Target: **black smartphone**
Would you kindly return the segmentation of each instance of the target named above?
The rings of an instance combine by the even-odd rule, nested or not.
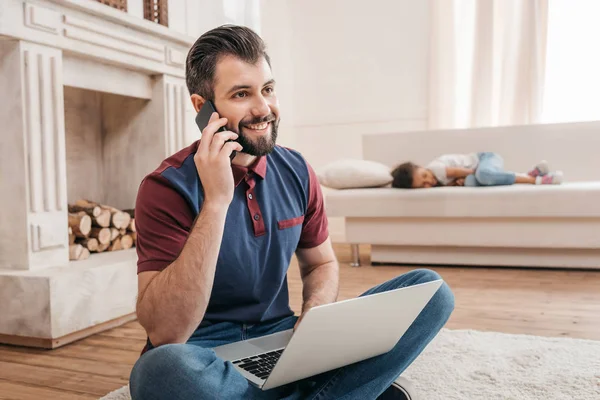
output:
[[[195,119],[197,125],[201,133],[208,124],[211,117],[214,112],[217,112],[213,102],[209,100],[203,104]],[[231,161],[236,156],[237,152],[235,150],[231,153],[230,157]],[[217,132],[221,132],[228,130],[224,127],[220,127]],[[234,141],[232,140],[228,140],[227,142]]]

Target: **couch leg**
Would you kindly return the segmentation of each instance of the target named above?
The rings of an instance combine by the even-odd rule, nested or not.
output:
[[[351,259],[350,266],[353,267],[358,267],[361,265],[360,262],[359,245],[357,244],[351,244]]]

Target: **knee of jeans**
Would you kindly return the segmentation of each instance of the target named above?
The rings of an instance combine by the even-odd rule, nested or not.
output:
[[[440,275],[436,272],[432,270],[428,269],[416,269],[408,272],[406,275],[412,278],[409,285],[412,285],[429,282],[437,280],[442,279]]]
[[[495,177],[494,172],[484,168],[482,170],[481,168],[476,170],[475,177],[477,181],[480,185],[485,186],[493,185],[495,180]]]
[[[465,178],[464,185],[466,187],[474,187],[478,186],[478,184],[474,174],[470,174]]]
[[[174,384],[180,378],[186,374],[192,372],[185,369],[193,367],[193,374],[199,374],[203,368],[209,365],[216,357],[212,351],[185,344],[166,344],[153,349],[142,355],[133,368],[130,377],[130,390],[132,399],[139,399],[154,398],[160,389]],[[188,362],[193,352],[193,366]]]
[[[431,301],[439,313],[448,316],[451,314],[454,309],[454,294],[446,282],[443,282]],[[417,269],[408,273],[410,274],[414,274],[416,279],[415,284],[430,282],[436,280],[443,279],[437,272],[427,269]]]
[[[431,301],[436,313],[440,316],[440,320],[446,321],[449,318],[453,311],[455,306],[455,298],[453,293],[449,286],[444,282],[440,287],[434,296]]]

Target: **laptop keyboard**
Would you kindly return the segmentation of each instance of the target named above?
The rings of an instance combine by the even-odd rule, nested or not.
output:
[[[284,349],[273,351],[238,360],[232,361],[233,364],[262,379],[266,379],[269,375],[282,353]]]

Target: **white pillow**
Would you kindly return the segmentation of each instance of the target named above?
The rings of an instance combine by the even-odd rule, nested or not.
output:
[[[393,178],[389,167],[383,164],[377,162],[357,159],[344,159],[332,162],[320,168],[316,172],[317,176],[321,185],[335,189],[364,188],[385,186],[391,183]]]

